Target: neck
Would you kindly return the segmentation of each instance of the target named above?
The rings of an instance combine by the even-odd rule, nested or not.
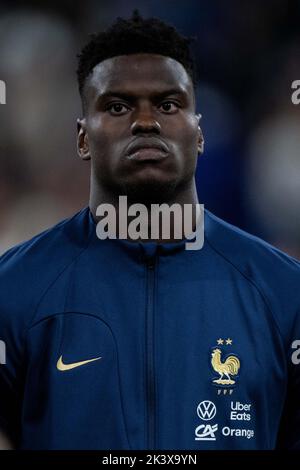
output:
[[[163,197],[151,204],[148,200],[144,200],[138,201],[131,199],[124,194],[121,196],[114,194],[92,181],[89,206],[94,219],[97,223],[101,221],[101,225],[106,226],[106,232],[110,224],[109,231],[113,230],[116,234],[116,238],[125,238],[131,241],[155,242],[159,243],[168,242],[177,242],[183,239],[189,234],[195,231],[199,215],[196,211],[199,202],[194,178],[186,187],[174,194],[172,198],[167,199]]]

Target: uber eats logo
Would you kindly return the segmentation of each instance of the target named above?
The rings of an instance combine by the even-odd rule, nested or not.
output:
[[[6,346],[4,341],[2,340],[0,340],[0,364],[6,364]]]
[[[6,85],[4,81],[2,80],[0,80],[0,104],[6,104]]]

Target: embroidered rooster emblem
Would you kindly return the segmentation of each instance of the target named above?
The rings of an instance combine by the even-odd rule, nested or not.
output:
[[[225,385],[230,385],[236,382],[229,376],[233,376],[237,375],[240,368],[240,362],[237,357],[232,355],[226,358],[225,362],[222,363],[221,356],[221,350],[218,348],[213,349],[212,355],[211,362],[213,369],[221,376],[217,379],[213,380],[214,383]],[[223,378],[225,374],[226,379]]]

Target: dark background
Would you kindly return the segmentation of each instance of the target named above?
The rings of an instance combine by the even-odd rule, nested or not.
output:
[[[106,27],[118,16],[130,16],[133,9],[138,7],[143,16],[157,16],[178,28],[181,33],[198,38],[194,48],[200,76],[197,111],[202,114],[202,126],[205,138],[205,152],[198,162],[197,183],[200,203],[220,217],[272,243],[296,257],[300,256],[300,106],[293,105],[291,99],[291,83],[300,78],[300,1],[273,0],[255,1],[154,0],[150,1],[112,0],[108,2],[92,0],[80,1],[31,1],[25,2],[0,0],[0,78],[7,83],[7,105],[0,105],[0,252],[65,218],[87,205],[89,180],[89,163],[80,161],[76,152],[76,118],[82,115],[76,80],[76,55],[88,39],[88,34]]]

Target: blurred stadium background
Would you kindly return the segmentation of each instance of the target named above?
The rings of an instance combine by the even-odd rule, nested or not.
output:
[[[202,115],[202,126],[205,138],[205,152],[198,162],[197,185],[201,203],[217,215],[251,233],[256,234],[294,256],[300,258],[300,107],[291,103],[291,83],[300,78],[300,1],[276,0],[252,1],[162,0],[112,0],[108,2],[93,0],[32,1],[0,0],[0,78],[7,83],[7,105],[0,105],[0,253],[17,243],[28,238],[88,205],[89,164],[80,161],[76,152],[76,118],[82,115],[75,72],[77,66],[76,55],[88,39],[88,34],[106,27],[118,16],[130,16],[133,9],[138,7],[142,15],[159,17],[177,27],[183,34],[197,37],[197,44],[194,48],[199,68],[198,110]]]

